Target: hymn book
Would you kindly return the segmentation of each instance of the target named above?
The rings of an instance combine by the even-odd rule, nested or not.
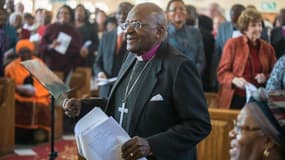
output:
[[[129,135],[125,131],[112,117],[108,117],[100,108],[96,107],[89,112],[75,124],[75,137],[79,154],[88,160],[123,160],[121,157],[121,147],[123,143],[130,139]],[[146,160],[146,158],[142,158],[139,160]]]

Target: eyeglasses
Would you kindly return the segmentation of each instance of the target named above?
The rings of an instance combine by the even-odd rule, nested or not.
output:
[[[135,29],[141,29],[144,25],[148,25],[149,24],[145,24],[138,21],[130,21],[132,22],[127,21],[125,22],[121,24],[120,23],[120,28],[121,26],[122,30],[126,30],[127,28],[131,26],[132,27]]]
[[[260,129],[261,128],[257,127],[243,126],[239,125],[236,120],[233,120],[234,130],[236,133],[241,133],[241,131],[245,131],[250,132],[259,131]]]
[[[185,7],[176,7],[178,8],[169,9],[168,12],[172,12],[183,11],[183,12],[187,10],[186,9]]]

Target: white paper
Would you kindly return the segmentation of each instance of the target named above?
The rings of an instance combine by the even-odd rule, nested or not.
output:
[[[56,51],[64,55],[66,53],[67,49],[68,48],[72,38],[71,36],[63,32],[60,32],[57,38],[57,40],[60,44],[57,46],[55,48]]]
[[[112,117],[108,117],[100,108],[96,107],[92,110],[88,114],[78,121],[75,127],[75,135],[79,154],[89,160],[123,160],[121,157],[121,145],[131,138],[129,136]],[[139,160],[146,160],[146,158],[142,158]]]
[[[92,43],[92,41],[91,40],[87,40],[83,45],[84,48],[88,48]]]
[[[102,86],[110,84],[113,84],[117,79],[117,77],[112,77],[114,78],[103,79],[99,78],[94,81],[96,81],[96,85],[98,86]]]
[[[254,85],[250,83],[246,83],[245,87],[246,91],[246,102],[249,102],[251,96],[252,98],[253,94],[253,93],[257,91],[256,85],[255,87]]]

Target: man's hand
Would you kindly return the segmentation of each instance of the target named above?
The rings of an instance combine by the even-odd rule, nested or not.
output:
[[[66,115],[69,117],[74,117],[72,118],[79,116],[81,108],[81,101],[78,99],[72,98],[70,99],[65,99],[63,102],[62,106],[64,110]]]
[[[83,47],[80,49],[80,55],[84,58],[88,56],[89,52],[89,50],[87,48]]]
[[[31,85],[17,85],[15,90],[16,90],[17,93],[22,96],[27,97],[31,97],[35,95],[35,88]]]
[[[148,141],[145,139],[137,136],[132,138],[131,139],[124,143],[121,149],[122,151],[122,158],[124,158],[126,160],[136,160],[140,158],[145,157],[151,154],[150,149],[150,147]]]
[[[233,84],[237,87],[241,89],[245,89],[245,84],[248,82],[242,77],[234,77],[232,81]]]
[[[97,75],[98,78],[103,79],[107,79],[107,77],[105,73],[103,72],[99,72]]]

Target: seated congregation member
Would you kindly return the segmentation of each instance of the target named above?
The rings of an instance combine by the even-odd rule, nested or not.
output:
[[[285,55],[283,55],[276,63],[267,82],[266,87],[267,90],[285,90]]]
[[[64,5],[59,8],[57,15],[57,22],[52,24],[47,27],[39,45],[39,51],[40,56],[51,70],[63,72],[65,78],[71,70],[75,69],[82,61],[82,56],[80,53],[82,42],[81,37],[79,33],[73,25],[73,11],[68,5]],[[64,33],[71,37],[71,40],[68,46],[66,51],[60,52],[56,49],[60,44],[57,38],[60,33]]]
[[[205,68],[206,63],[206,59],[203,46],[203,40],[201,34],[199,30],[191,26],[187,26],[186,24],[186,20],[187,14],[186,7],[183,1],[181,0],[171,0],[168,2],[167,9],[167,17],[169,22],[167,27],[168,33],[168,38],[167,38],[169,43],[178,49],[185,55],[195,63],[198,70],[201,76]]]
[[[125,23],[121,24],[126,34],[127,50],[131,52],[128,56],[122,67],[117,80],[104,106],[103,102],[95,99],[66,99],[63,104],[64,112],[71,117],[84,116],[80,109],[82,107],[91,107],[102,104],[107,114],[113,116],[129,134],[132,138],[123,144],[121,148],[122,156],[125,160],[132,160],[145,157],[149,160],[196,160],[196,145],[209,134],[211,127],[209,116],[200,78],[194,63],[183,55],[182,53],[164,41],[167,33],[167,23],[162,9],[153,3],[140,3],[133,8],[129,13]],[[122,105],[128,109],[128,111],[123,118],[120,118],[120,109]]]
[[[116,29],[109,32],[105,32],[102,37],[100,41],[98,52],[95,63],[94,68],[96,76],[101,79],[105,79],[115,77],[117,77],[119,71],[127,55],[125,36],[120,26]],[[128,13],[133,6],[134,5],[128,2],[123,2],[121,3],[120,3],[116,11],[116,18],[117,22],[119,25],[125,21],[126,18]],[[112,84],[108,85],[102,86],[99,89],[99,96],[107,98],[109,94],[112,87]]]
[[[268,103],[257,101],[252,101],[244,106],[238,116],[234,129],[229,132],[229,135],[231,139],[231,148],[229,152],[232,160],[284,160],[285,156],[285,114],[284,106],[278,106]]]
[[[5,67],[5,77],[9,78],[14,79],[16,85],[15,100],[16,100],[15,105],[15,111],[16,127],[19,128],[32,129],[36,129],[40,128],[48,131],[50,128],[50,111],[49,106],[50,102],[49,93],[40,83],[39,81],[32,77],[30,73],[21,65],[21,62],[26,60],[33,59],[37,59],[41,61],[40,59],[33,56],[34,50],[35,52],[35,47],[33,43],[28,40],[20,40],[16,46],[16,53],[20,56]]]
[[[243,35],[239,37],[228,40],[223,51],[220,63],[217,70],[217,77],[220,84],[219,93],[219,97],[218,102],[220,107],[224,108],[239,109],[243,107],[245,103],[246,99],[245,90],[245,86],[248,82],[258,87],[264,87],[271,71],[276,60],[275,53],[273,47],[268,43],[261,39],[262,23],[262,16],[257,10],[253,9],[246,9],[241,15],[238,20],[238,26]]]

